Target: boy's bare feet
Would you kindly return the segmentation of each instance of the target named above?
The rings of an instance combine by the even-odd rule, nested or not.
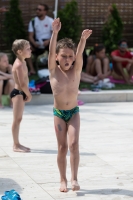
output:
[[[71,181],[72,186],[72,190],[75,191],[80,190],[80,187],[77,181],[76,180],[72,180],[74,181]]]
[[[30,152],[30,148],[24,146],[20,144],[18,145],[14,145],[13,147],[13,151],[16,152],[24,152],[22,153]]]
[[[67,192],[68,191],[67,186],[67,180],[65,181],[66,180],[62,181],[61,180],[60,191],[61,192]]]

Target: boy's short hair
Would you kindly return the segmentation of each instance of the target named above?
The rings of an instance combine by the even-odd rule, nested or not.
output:
[[[29,45],[29,41],[22,39],[18,39],[14,41],[12,45],[12,51],[13,51],[16,56],[17,54],[18,49],[19,50],[23,50],[26,45]]]
[[[75,54],[76,50],[75,43],[71,40],[73,39],[65,38],[63,39],[62,39],[57,42],[56,49],[56,53],[58,54],[60,49],[67,48],[72,49],[74,52]]]
[[[1,62],[1,58],[4,56],[7,56],[6,53],[0,52],[0,60]]]

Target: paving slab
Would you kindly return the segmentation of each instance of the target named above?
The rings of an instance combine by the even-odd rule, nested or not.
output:
[[[68,193],[59,193],[59,173],[56,161],[57,151],[56,137],[54,132],[53,115],[53,105],[26,105],[20,131],[20,139],[21,143],[31,148],[31,153],[17,153],[12,151],[12,141],[11,126],[13,118],[12,109],[7,107],[4,109],[0,110],[0,197],[8,190],[15,189],[20,195],[23,200],[82,200],[133,200],[133,122],[133,102],[116,103],[91,103],[80,106],[81,125],[80,136],[80,159],[78,176],[81,190],[77,192],[72,192],[70,183],[71,175],[70,162],[69,164],[70,155],[69,150],[67,156],[67,169],[68,189]]]

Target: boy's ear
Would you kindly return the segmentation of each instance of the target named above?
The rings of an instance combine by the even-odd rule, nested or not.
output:
[[[21,52],[23,51],[19,50],[17,52],[18,55],[21,55]]]

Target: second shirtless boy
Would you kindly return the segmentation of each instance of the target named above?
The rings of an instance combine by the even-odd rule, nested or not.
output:
[[[58,146],[58,153],[57,160],[60,173],[61,184],[60,189],[61,192],[67,192],[66,164],[66,157],[69,146],[70,154],[71,174],[71,178],[72,190],[79,190],[80,188],[77,177],[79,161],[79,135],[80,123],[79,108],[77,105],[78,88],[79,86],[83,62],[82,55],[86,43],[86,39],[91,35],[92,31],[87,29],[82,32],[81,38],[76,51],[74,43],[71,39],[65,38],[57,42],[58,33],[61,28],[61,23],[59,18],[55,19],[52,25],[53,27],[53,33],[50,41],[49,56],[48,65],[50,73],[50,81],[54,97],[54,107],[53,111],[54,115],[54,121],[57,140]],[[68,141],[67,138],[67,133],[68,135]]]

